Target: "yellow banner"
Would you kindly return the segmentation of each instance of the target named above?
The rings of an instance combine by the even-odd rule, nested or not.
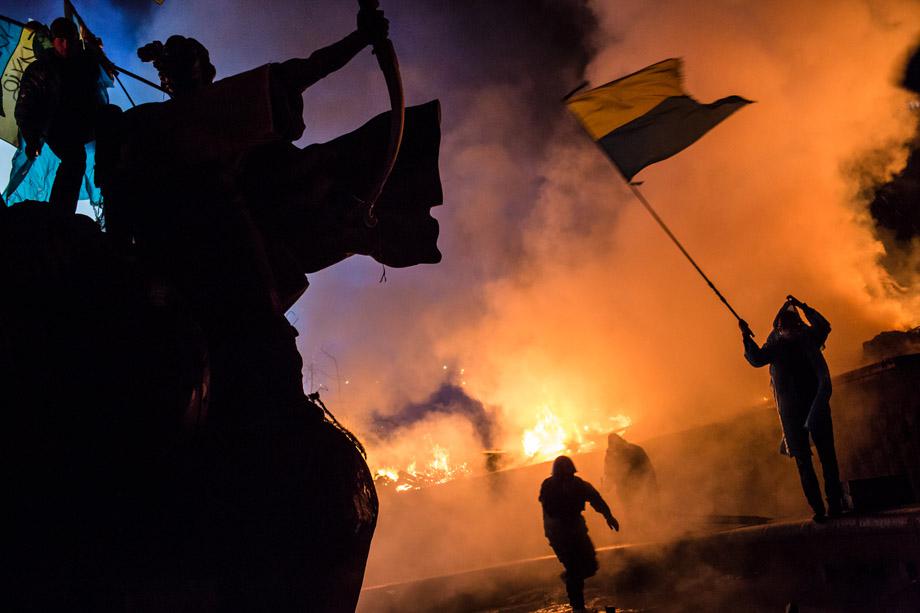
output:
[[[36,60],[32,46],[33,32],[25,28],[15,28],[21,31],[18,43],[9,56],[0,58],[0,61],[6,60],[0,80],[0,105],[2,109],[0,116],[0,139],[18,147],[18,127],[14,118],[15,105],[18,97],[22,75],[29,64]],[[3,30],[8,32],[15,31],[11,28]]]

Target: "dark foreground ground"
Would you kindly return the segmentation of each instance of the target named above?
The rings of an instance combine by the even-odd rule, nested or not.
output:
[[[616,611],[748,611],[753,612],[784,611],[788,602],[797,603],[800,611],[914,613],[920,610],[920,505],[877,513],[848,516],[819,525],[808,519],[780,521],[673,540],[602,548],[597,551],[602,570],[586,584],[587,605],[603,612],[605,607],[616,607]],[[458,612],[486,611],[559,613],[569,610],[559,575],[562,566],[550,555],[472,571],[404,583],[365,587],[357,609],[362,612],[429,611]]]

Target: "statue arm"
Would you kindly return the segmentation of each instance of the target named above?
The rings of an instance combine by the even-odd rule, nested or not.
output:
[[[338,42],[313,52],[308,58],[293,58],[282,63],[280,67],[283,77],[290,87],[302,93],[306,89],[328,75],[342,68],[358,53],[368,45],[367,37],[360,32],[356,30]]]
[[[357,15],[357,29],[338,42],[318,50],[305,59],[297,58],[289,60],[281,64],[281,70],[290,87],[301,93],[316,82],[345,66],[355,55],[371,43],[376,44],[387,39],[389,24],[382,11],[372,8],[362,8]]]

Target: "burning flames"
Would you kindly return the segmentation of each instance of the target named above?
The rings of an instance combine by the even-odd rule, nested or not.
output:
[[[413,460],[406,468],[401,470],[391,467],[380,468],[376,470],[374,478],[377,483],[384,486],[395,486],[397,493],[445,483],[456,478],[471,473],[469,467],[465,462],[455,465],[451,464],[449,451],[440,445],[432,443],[430,451],[430,461],[420,467],[417,461]]]
[[[532,462],[549,461],[562,454],[573,454],[589,452],[596,448],[598,439],[612,432],[623,433],[631,424],[631,419],[627,416],[619,414],[608,418],[610,423],[603,425],[598,424],[580,425],[572,421],[565,421],[553,412],[547,404],[540,410],[538,422],[533,428],[523,431],[522,442],[524,455]]]
[[[539,412],[537,422],[532,428],[524,430],[521,439],[522,448],[517,461],[512,460],[513,464],[529,464],[549,461],[562,454],[575,454],[593,451],[605,443],[606,436],[611,432],[623,433],[633,422],[628,416],[620,414],[609,416],[606,422],[583,424],[565,419],[552,411],[549,405],[544,405]],[[429,448],[423,464],[414,459],[403,469],[387,466],[375,469],[374,478],[379,487],[393,489],[397,492],[404,492],[442,484],[472,472],[467,462],[452,464],[449,450],[426,437]]]

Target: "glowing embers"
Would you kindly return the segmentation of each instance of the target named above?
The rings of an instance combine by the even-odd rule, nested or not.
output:
[[[379,487],[394,487],[395,491],[402,492],[442,484],[471,472],[467,463],[451,464],[449,450],[436,443],[431,443],[429,453],[426,457],[427,463],[420,466],[418,462],[414,460],[407,465],[405,469],[398,469],[391,467],[380,468],[375,471],[374,478]]]
[[[599,423],[579,424],[570,420],[564,420],[552,411],[548,405],[544,405],[538,415],[538,421],[533,428],[525,430],[522,436],[523,455],[532,463],[552,460],[559,455],[585,453],[597,449],[599,441],[603,446],[603,437],[612,432],[622,433],[631,425],[631,419],[627,416],[620,414],[608,417],[608,423]]]

